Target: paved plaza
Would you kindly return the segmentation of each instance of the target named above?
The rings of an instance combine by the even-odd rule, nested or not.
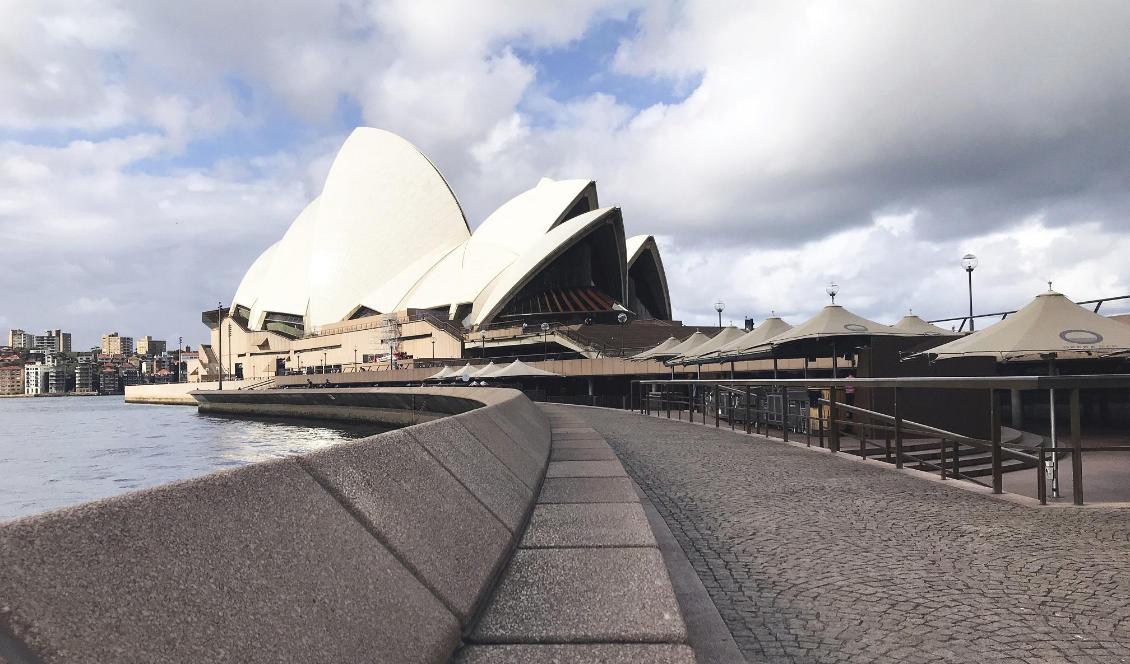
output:
[[[1130,510],[1026,507],[865,464],[729,431],[612,410],[570,407],[606,438],[671,528],[747,659],[753,662],[1130,662]]]

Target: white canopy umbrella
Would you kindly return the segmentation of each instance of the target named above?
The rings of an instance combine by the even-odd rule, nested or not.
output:
[[[495,378],[540,377],[560,377],[560,374],[536,368],[524,363],[519,360],[515,360],[514,362],[494,372],[490,377]]]
[[[922,352],[940,359],[967,356],[989,356],[997,358],[1000,362],[1048,359],[1048,355],[1054,355],[1054,359],[1073,359],[1105,356],[1130,350],[1130,326],[1093,312],[1076,304],[1058,292],[1049,291],[1039,295],[1025,307],[1001,321],[964,337]]]
[[[442,380],[448,378],[456,372],[449,366],[444,366],[440,371],[433,375],[425,379],[426,381],[435,380]]]
[[[651,359],[655,356],[660,355],[665,355],[666,351],[680,343],[680,340],[673,336],[666,340],[651,349],[641,352],[628,359],[635,360],[642,360]]]
[[[452,373],[449,377],[457,380],[466,378],[464,379],[470,380],[478,370],[469,363],[462,368]]]
[[[928,336],[956,336],[958,333],[936,326],[925,321],[916,315],[908,314],[893,325],[891,327],[897,330],[902,330],[910,333]]]
[[[827,305],[814,317],[767,340],[766,345],[774,346],[793,341],[839,337],[876,335],[883,336],[916,336],[916,335],[875,322],[857,315],[839,305]]]
[[[692,351],[696,348],[709,341],[710,337],[699,331],[697,331],[685,340],[673,347],[669,349],[661,355],[657,355],[655,359],[676,357]]]
[[[681,356],[677,357],[675,361],[697,359],[711,354],[727,344],[745,336],[746,332],[734,326],[728,326],[707,341],[688,352],[683,353]]]
[[[502,368],[501,366],[491,361],[486,365],[478,369],[472,376],[475,380],[492,377],[495,372]]]
[[[764,320],[761,325],[719,348],[717,354],[719,356],[735,355],[761,345],[770,339],[794,327],[778,317],[773,316]]]

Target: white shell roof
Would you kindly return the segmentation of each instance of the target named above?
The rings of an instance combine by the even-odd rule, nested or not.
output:
[[[627,268],[622,221],[618,208],[595,209],[598,200],[594,181],[542,179],[535,187],[518,195],[493,212],[472,235],[458,202],[441,175],[423,154],[403,138],[386,131],[362,127],[351,133],[335,158],[321,193],[300,213],[283,237],[259,256],[246,273],[231,304],[250,308],[250,329],[262,329],[266,312],[274,312],[302,316],[308,330],[339,322],[363,306],[381,313],[413,308],[472,305],[472,316],[465,322],[476,325],[488,323],[535,273],[577,242],[607,223],[614,227],[623,284],[613,297],[623,299]],[[589,211],[566,220],[568,213],[587,207]],[[638,253],[644,242],[632,243]]]

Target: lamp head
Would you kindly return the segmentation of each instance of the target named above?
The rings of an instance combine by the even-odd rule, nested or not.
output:
[[[725,303],[721,300],[717,300],[713,305],[716,312],[721,313],[725,308]]]
[[[826,292],[830,297],[833,305],[835,301],[835,297],[838,293],[838,285],[833,281],[829,281],[825,289]]]
[[[621,312],[617,315],[617,319],[620,324],[623,324],[627,322],[628,318],[627,314],[623,312]]]
[[[544,332],[549,330],[550,326],[548,322],[544,322],[542,323],[541,324],[540,329]]]
[[[962,257],[961,262],[962,266],[967,272],[971,272],[978,266],[979,262],[976,256],[970,253],[967,253]]]

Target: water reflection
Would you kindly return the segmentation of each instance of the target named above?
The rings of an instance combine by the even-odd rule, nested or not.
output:
[[[187,478],[248,463],[309,452],[341,442],[380,433],[382,427],[224,417],[198,414],[193,407],[126,404],[119,397],[24,398],[0,399],[0,521]]]

